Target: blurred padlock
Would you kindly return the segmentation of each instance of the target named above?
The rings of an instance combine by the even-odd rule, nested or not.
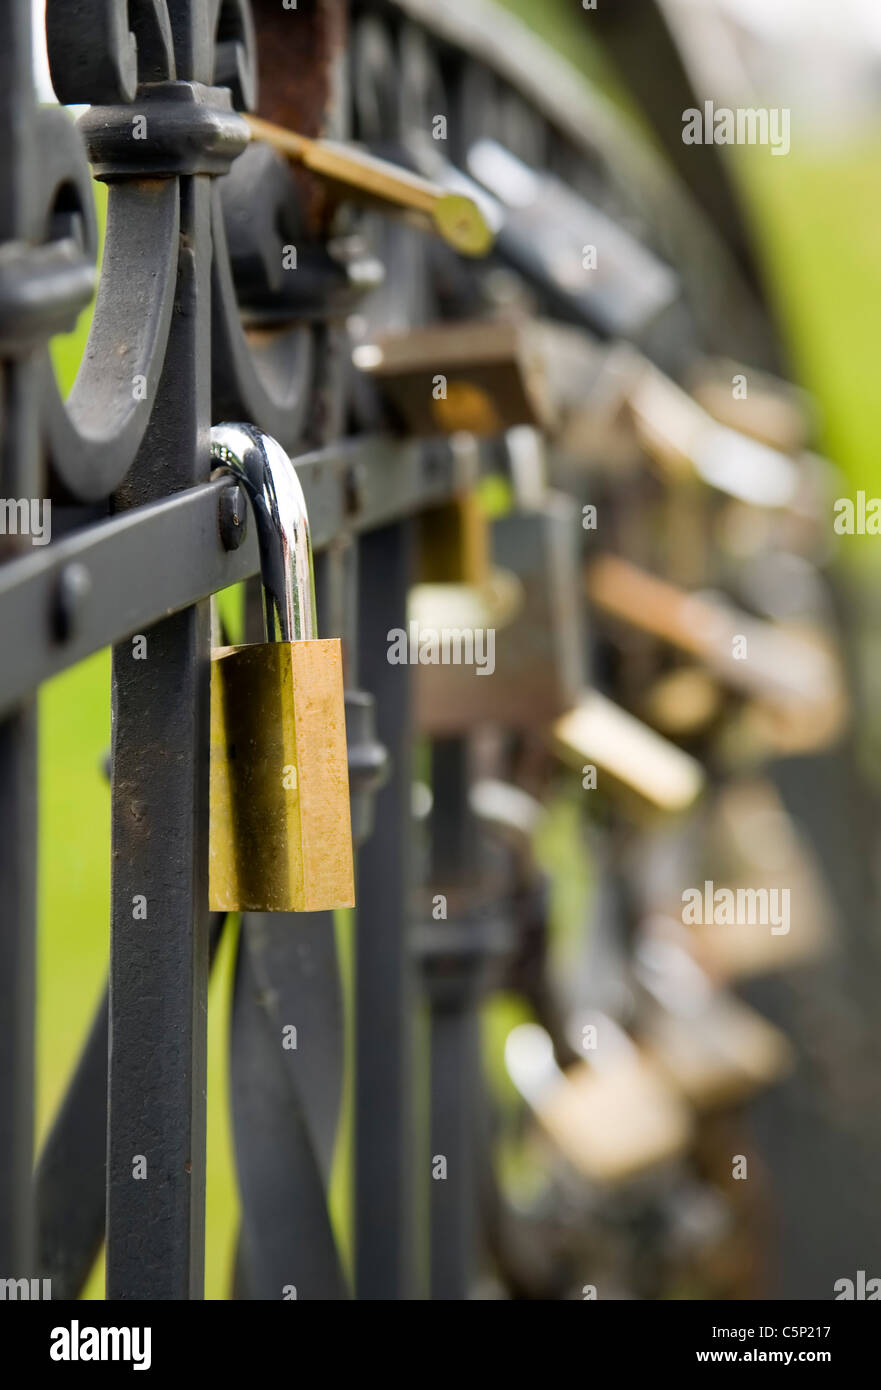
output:
[[[341,649],[339,639],[315,639],[315,605],[311,547],[304,497],[293,466],[280,444],[248,425],[224,424],[212,429],[211,450],[216,467],[233,475],[249,496],[256,519],[260,550],[266,642],[213,649],[211,672],[209,895],[212,911],[318,911],[354,905],[354,881]]]
[[[755,1011],[732,996],[720,992],[699,1013],[685,1014],[655,1010],[641,1031],[642,1039],[650,1054],[689,1103],[702,1112],[741,1104],[757,1092],[781,1080],[791,1066],[791,1049],[784,1034]]]
[[[605,338],[621,336],[639,342],[667,327],[668,338],[678,328],[682,337],[684,321],[679,308],[681,289],[677,274],[628,231],[553,175],[530,167],[497,142],[482,137],[469,148],[466,159],[467,172],[503,206],[502,216],[491,216],[499,255],[540,289],[560,315],[592,329]]]
[[[596,790],[607,790],[620,797],[637,818],[685,813],[694,805],[705,789],[706,781],[704,770],[698,761],[597,691],[591,690],[584,693],[576,705],[553,723],[549,732],[552,745],[562,760],[583,774],[590,768],[596,775]]]
[[[530,321],[498,319],[438,324],[401,333],[383,334],[353,350],[354,365],[374,381],[401,427],[414,435],[468,433],[481,436],[496,435],[517,424],[549,425],[553,417],[539,343]]]
[[[697,401],[625,341],[606,345],[565,325],[536,320],[530,333],[547,379],[551,383],[555,446],[568,461],[592,467],[629,464],[646,455],[667,483],[696,481],[754,507],[802,511],[807,465],[748,433],[746,416],[731,415],[729,423],[720,423]]]
[[[695,401],[720,424],[739,431],[782,453],[797,454],[807,448],[813,428],[810,399],[806,394],[790,384],[745,364],[729,360],[705,359],[698,362],[689,373],[687,384]]]
[[[704,662],[718,679],[734,690],[759,697],[778,707],[827,717],[833,729],[842,715],[843,690],[839,663],[819,634],[814,636],[790,631],[782,625],[759,620],[726,602],[676,587],[616,555],[601,555],[588,566],[585,582],[587,595],[597,609]]]
[[[595,1015],[592,1062],[577,1062],[562,1072],[555,1061],[551,1039],[545,1030],[534,1024],[521,1025],[510,1032],[505,1047],[506,1068],[514,1085],[529,1105],[549,1139],[576,1171],[596,1184],[622,1183],[681,1155],[689,1143],[692,1128],[689,1112],[658,1066],[642,1053],[610,1017]]]
[[[478,206],[494,235],[496,256],[519,273],[560,318],[591,329],[605,338],[622,337],[632,342],[664,341],[667,355],[687,349],[689,335],[680,282],[675,272],[630,232],[557,177],[528,165],[494,140],[481,137],[466,150],[465,172],[445,159],[434,140],[416,129],[405,136],[408,148],[422,173]]]
[[[647,934],[639,944],[635,965],[637,977],[649,997],[641,1012],[640,1041],[688,1102],[700,1112],[738,1105],[759,1090],[778,1082],[792,1066],[792,1049],[784,1034],[748,1005],[723,989],[717,988],[689,951],[677,943]]]
[[[572,500],[562,494],[549,493],[540,507],[503,516],[492,523],[492,579],[489,588],[496,597],[496,618],[491,601],[485,605],[483,629],[471,627],[445,606],[444,585],[417,587],[411,595],[410,661],[414,666],[415,701],[418,727],[435,736],[462,734],[488,722],[512,728],[540,727],[573,706],[583,685],[583,638],[578,587],[580,531],[578,510]],[[512,615],[506,595],[498,593],[513,575],[520,598]],[[474,657],[468,661],[469,643]]]
[[[480,587],[488,582],[490,540],[488,523],[476,493],[472,490],[460,494],[439,506],[421,512],[417,519],[417,580],[424,584],[466,584]]]

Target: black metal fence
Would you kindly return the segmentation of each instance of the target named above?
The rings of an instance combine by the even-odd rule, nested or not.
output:
[[[274,275],[286,240],[311,237],[278,158],[240,159],[249,139],[240,111],[257,108],[258,65],[277,108],[288,64],[305,122],[394,150],[404,129],[447,112],[451,131],[478,129],[632,215],[648,215],[659,250],[683,269],[695,337],[756,358],[764,351],[763,327],[708,234],[600,108],[537,55],[486,32],[465,5],[356,5],[345,26],[342,6],[217,0],[47,0],[48,55],[58,100],[90,108],[76,126],[67,112],[37,105],[31,78],[31,0],[9,0],[0,13],[0,444],[4,499],[53,499],[56,533],[50,545],[32,548],[28,535],[5,535],[0,573],[0,1003],[0,1273],[51,1277],[54,1298],[80,1292],[106,1232],[108,1298],[197,1299],[203,1290],[207,985],[222,922],[207,911],[209,596],[257,572],[256,538],[228,525],[229,480],[210,480],[209,427],[222,419],[248,419],[277,438],[294,458],[307,501],[317,559],[321,632],[344,640],[354,822],[366,828],[356,861],[355,1284],[359,1296],[397,1299],[419,1288],[413,1138],[417,943],[410,941],[414,883],[408,671],[387,662],[387,631],[405,626],[416,514],[461,490],[461,460],[445,442],[412,442],[378,430],[372,406],[353,387],[341,321],[308,266],[292,290]],[[348,1292],[325,1201],[344,1071],[343,1012],[332,917],[250,914],[240,929],[231,1043],[232,1108],[242,1212],[234,1292],[243,1298],[342,1297]],[[33,1148],[36,829],[36,691],[43,680],[112,644],[112,911],[109,987],[35,1169]],[[430,961],[433,1147],[453,1156],[450,1182],[431,1186],[431,1288],[439,1298],[466,1295],[480,1185],[469,1136],[479,1072],[475,1013],[470,1007],[474,935],[448,941],[440,974]],[[430,244],[406,228],[368,224],[391,274],[372,309],[376,321],[417,323],[441,309],[446,288]],[[47,346],[89,304],[96,281],[97,238],[91,176],[108,183],[106,238],[88,347],[71,396],[60,398]],[[465,825],[467,792],[459,743],[436,758],[435,813],[447,828]],[[273,49],[282,16],[298,39],[280,67]],[[277,1040],[292,1018],[310,1046],[289,1052]],[[451,830],[438,853],[456,867],[468,850]],[[134,636],[146,638],[147,660],[134,659]],[[133,918],[133,900],[146,900],[146,919]]]
[[[359,1281],[380,1297],[404,1290],[406,1082],[397,1069],[409,1005],[405,942],[410,854],[406,684],[385,660],[385,632],[405,619],[410,514],[448,495],[456,477],[450,452],[384,439],[328,444],[343,383],[330,326],[306,320],[296,304],[256,352],[246,340],[219,182],[248,140],[235,106],[254,106],[256,76],[255,33],[247,2],[151,3],[127,7],[49,2],[46,27],[53,82],[60,101],[90,106],[78,130],[64,111],[37,106],[33,89],[29,0],[15,0],[1,15],[3,497],[54,500],[57,535],[46,549],[31,549],[27,535],[5,537],[0,602],[2,641],[2,1007],[5,1058],[0,1101],[0,1263],[5,1270],[52,1277],[54,1297],[76,1296],[99,1248],[106,1224],[108,1298],[200,1297],[203,1282],[207,984],[213,947],[223,924],[206,910],[208,595],[257,571],[254,534],[227,550],[220,519],[229,483],[209,481],[208,429],[213,421],[234,416],[258,421],[292,451],[305,492],[318,561],[323,632],[345,638],[348,690],[361,685],[376,702],[377,733],[394,769],[358,865],[359,1003],[358,1173]],[[342,1296],[343,1282],[324,1201],[342,1077],[342,1020],[332,920],[260,918],[245,925],[234,1018],[233,1085],[244,1219],[237,1283],[254,1296]],[[110,986],[32,1179],[36,803],[35,690],[41,681],[109,643],[113,643],[113,880]],[[109,186],[106,243],[87,353],[72,394],[61,400],[47,352],[51,335],[71,328],[94,292],[97,237],[88,161]],[[258,251],[281,256],[278,165],[270,162],[262,183],[245,186]],[[319,1071],[280,1051],[274,1039],[293,1010]],[[353,796],[370,796],[372,744],[351,749]],[[147,660],[133,660],[133,634],[146,636]],[[146,924],[132,920],[136,896],[147,899]],[[148,1180],[132,1180],[140,1155]]]

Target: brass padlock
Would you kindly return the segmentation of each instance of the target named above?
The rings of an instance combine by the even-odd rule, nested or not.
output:
[[[435,737],[460,735],[486,723],[522,729],[543,726],[573,707],[585,683],[581,610],[576,600],[579,570],[579,519],[575,503],[562,493],[549,493],[539,505],[497,518],[491,527],[494,594],[489,594],[485,618],[444,602],[444,585],[418,587],[411,591],[410,616],[415,715],[419,730]],[[440,657],[431,661],[431,636],[440,636]],[[445,633],[451,636],[448,660],[442,651]],[[503,589],[507,584],[520,592],[508,599]],[[502,611],[494,619],[493,606]]]
[[[354,906],[354,880],[341,649],[339,639],[317,640],[311,547],[305,502],[298,478],[288,456],[276,441],[247,424],[222,424],[211,430],[211,452],[216,468],[230,473],[247,492],[256,519],[262,576],[265,643],[215,648],[212,653],[211,686],[209,893],[211,910],[312,911]]]
[[[417,519],[417,582],[425,584],[468,584],[479,587],[488,583],[490,572],[489,558],[490,542],[488,521],[475,490],[456,495],[446,502],[419,513]]]
[[[373,342],[359,344],[353,351],[354,366],[372,379],[396,422],[405,431],[417,436],[448,435],[463,432],[479,436],[496,436],[520,423],[549,428],[554,418],[542,354],[542,337],[531,320],[484,319],[433,324],[403,332],[383,332]]]
[[[582,694],[577,704],[554,722],[549,731],[550,744],[564,762],[583,773],[586,765],[593,766],[601,780],[597,783],[617,798],[640,823],[687,812],[694,806],[706,787],[705,771],[697,760],[597,691],[590,688]]]

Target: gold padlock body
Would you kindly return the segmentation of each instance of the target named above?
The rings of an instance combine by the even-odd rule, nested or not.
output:
[[[487,584],[490,571],[489,556],[490,546],[489,525],[476,494],[472,491],[454,497],[446,502],[419,513],[417,519],[418,542],[416,582],[427,584],[446,583],[480,585]]]
[[[354,906],[354,880],[341,648],[338,638],[284,643],[253,644],[218,648],[211,653],[211,703],[209,867],[209,900],[212,911],[315,911]]]

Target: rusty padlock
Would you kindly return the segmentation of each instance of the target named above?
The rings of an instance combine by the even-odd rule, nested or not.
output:
[[[265,643],[219,647],[212,651],[211,678],[209,893],[211,910],[316,911],[354,905],[354,881],[341,649],[339,639],[317,639],[311,546],[305,502],[299,480],[287,454],[276,441],[247,424],[221,424],[211,430],[211,454],[216,468],[230,473],[247,492],[256,519],[262,576]]]

